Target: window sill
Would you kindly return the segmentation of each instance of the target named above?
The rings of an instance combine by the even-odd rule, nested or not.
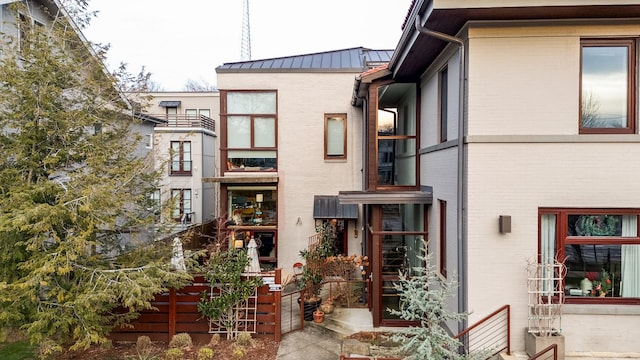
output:
[[[640,306],[631,306],[627,305],[621,306],[618,304],[564,304],[562,307],[562,314],[583,315],[640,315]]]

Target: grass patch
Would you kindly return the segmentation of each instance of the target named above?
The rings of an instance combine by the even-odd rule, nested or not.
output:
[[[28,341],[24,340],[25,341],[19,341],[6,344],[0,344],[0,359],[7,360],[37,360],[37,358],[34,354],[32,347],[29,345]]]

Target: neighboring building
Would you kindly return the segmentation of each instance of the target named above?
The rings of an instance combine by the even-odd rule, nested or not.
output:
[[[361,224],[358,220],[358,207],[354,205],[341,206],[337,201],[338,190],[361,188],[362,178],[361,132],[362,113],[350,104],[353,81],[357,74],[388,61],[392,51],[353,48],[334,51],[271,59],[225,64],[216,68],[221,107],[220,130],[220,162],[222,169],[219,176],[209,180],[220,183],[221,214],[226,214],[231,221],[229,225],[235,240],[243,240],[245,245],[252,236],[258,241],[261,264],[264,269],[279,267],[286,272],[291,272],[293,264],[302,261],[298,253],[308,246],[309,237],[316,233],[315,226],[329,220],[337,229],[338,253],[361,253]]]
[[[454,334],[506,304],[511,305],[511,349],[523,350],[528,324],[527,264],[566,258],[567,272],[562,281],[553,284],[566,294],[561,326],[567,353],[640,353],[636,336],[640,313],[640,196],[639,167],[633,159],[640,156],[640,136],[638,132],[638,43],[640,31],[640,2],[636,1],[448,1],[416,0],[405,22],[402,38],[387,68],[362,74],[356,82],[354,104],[363,104],[365,136],[363,150],[366,155],[363,191],[340,191],[342,204],[364,204],[365,242],[372,255],[374,324],[397,325],[402,323],[385,315],[384,308],[393,304],[393,291],[384,286],[396,280],[391,270],[400,254],[405,267],[414,263],[423,236],[442,277],[459,280],[460,286],[451,309],[471,312],[469,322],[450,329]],[[609,283],[601,276],[605,270],[611,283],[605,297],[597,297],[596,282]],[[391,109],[394,115],[392,136],[384,115]],[[592,293],[584,278],[592,280]]]
[[[160,202],[173,201],[171,219],[157,219],[176,223],[171,232],[180,232],[201,224],[212,222],[217,215],[216,206],[218,197],[216,184],[202,180],[216,176],[217,164],[216,154],[218,150],[216,128],[216,124],[219,113],[219,93],[214,91],[206,92],[154,92],[145,94],[145,100],[140,102],[148,104],[143,110],[146,117],[160,121],[151,132],[145,133],[146,147],[153,150],[156,164],[161,170],[160,187],[154,197]]]

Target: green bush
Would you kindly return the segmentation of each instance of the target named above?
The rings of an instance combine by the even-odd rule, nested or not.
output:
[[[250,333],[246,332],[241,332],[240,334],[239,332],[236,338],[236,342],[238,345],[247,346],[251,345],[252,343],[252,337]]]
[[[247,349],[243,346],[238,344],[234,344],[233,349],[233,357],[237,359],[242,359],[247,353]]]
[[[166,360],[183,360],[184,356],[183,352],[181,349],[177,348],[171,348],[166,351]]]
[[[192,346],[192,340],[189,334],[187,333],[181,333],[174,335],[170,341],[169,346],[171,348],[188,348]]]
[[[211,348],[203,347],[199,349],[197,359],[200,360],[212,360],[213,358],[214,352]]]

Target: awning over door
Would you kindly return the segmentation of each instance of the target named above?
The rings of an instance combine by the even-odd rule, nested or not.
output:
[[[420,191],[377,191],[373,192],[365,191],[340,191],[338,196],[340,204],[344,205],[353,204],[432,204],[433,200],[433,192],[431,187],[422,186]]]
[[[358,219],[358,208],[356,204],[340,204],[337,196],[316,195],[314,198],[314,210],[313,214],[315,219]]]
[[[178,107],[181,105],[181,101],[160,101],[159,106],[164,107]]]

